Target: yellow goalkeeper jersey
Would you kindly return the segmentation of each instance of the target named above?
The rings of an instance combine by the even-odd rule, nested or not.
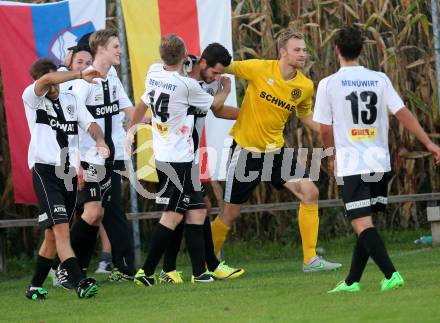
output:
[[[265,60],[252,59],[241,61],[235,61],[227,68],[227,72],[248,81],[248,84],[237,121],[229,133],[240,146],[252,151],[263,152],[281,148],[284,144],[283,130],[288,119],[294,110],[297,117],[302,118],[311,114],[312,98],[314,89],[313,82],[300,72],[291,80],[284,80],[281,74],[279,60]]]

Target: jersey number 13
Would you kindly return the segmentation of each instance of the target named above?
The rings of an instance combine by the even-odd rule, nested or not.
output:
[[[360,116],[363,124],[367,124],[368,125],[372,124],[376,121],[377,115],[377,106],[376,108],[377,100],[377,96],[375,92],[371,91],[366,91],[360,92],[359,96],[358,95],[357,91],[354,91],[345,97],[346,100],[350,101],[351,105],[351,109],[353,121],[354,124],[359,124],[359,97],[362,102],[366,103],[365,106],[368,110],[363,110],[360,112]]]

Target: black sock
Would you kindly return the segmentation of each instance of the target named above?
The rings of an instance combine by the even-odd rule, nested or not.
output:
[[[351,265],[349,273],[345,280],[346,284],[350,286],[355,282],[359,283],[364,270],[368,261],[369,256],[368,253],[361,243],[358,238],[356,241],[353,252]]]
[[[79,282],[85,277],[82,272],[79,265],[78,260],[76,257],[72,257],[65,260],[65,261],[61,263],[61,267],[67,270],[69,282],[74,286],[78,286]]]
[[[42,287],[43,284],[52,266],[53,259],[46,258],[42,256],[38,255],[34,274],[31,281],[31,286],[34,287]]]
[[[391,278],[392,274],[396,271],[394,266],[388,254],[384,243],[377,231],[376,228],[372,227],[365,230],[360,234],[358,239],[362,244],[369,255],[375,262],[387,279]]]
[[[185,226],[185,238],[188,251],[191,261],[192,265],[193,275],[196,277],[202,274],[206,271],[205,264],[205,245],[204,238],[203,225],[187,224]]]
[[[156,268],[162,256],[169,244],[174,234],[174,231],[166,227],[160,223],[158,223],[152,237],[149,252],[146,260],[142,268],[143,268],[146,276],[150,276],[153,275]]]
[[[78,260],[79,265],[82,270],[86,270],[88,267],[94,251],[97,239],[97,235],[99,228],[99,226],[90,225],[81,218],[79,218],[75,223],[71,231],[71,242],[72,248]]]
[[[101,251],[100,260],[100,261],[104,261],[110,263],[112,262],[112,254],[108,252],[105,252]]]
[[[205,250],[206,263],[209,271],[214,271],[218,266],[220,262],[219,261],[214,252],[214,247],[212,238],[211,225],[209,217],[207,216],[203,225],[204,236]]]
[[[60,261],[57,255],[53,260],[52,263],[51,268],[56,271],[57,270],[60,263]]]
[[[112,201],[110,206],[105,209],[104,217],[102,222],[107,233],[112,249],[112,257],[113,267],[117,268],[122,272],[129,275],[133,275],[135,273],[134,262],[134,252],[131,233],[129,224],[123,209],[121,208],[122,200],[117,203],[119,199],[113,199],[113,195],[118,195],[117,191],[121,196],[120,189],[112,192]],[[121,180],[120,175],[117,180],[114,178],[115,172],[112,172],[112,183],[120,182]],[[116,187],[112,184],[112,190]]]
[[[176,261],[178,253],[180,249],[181,243],[183,236],[183,234],[184,224],[183,221],[175,228],[173,236],[165,252],[164,256],[163,267],[163,271],[168,272],[176,270]]]

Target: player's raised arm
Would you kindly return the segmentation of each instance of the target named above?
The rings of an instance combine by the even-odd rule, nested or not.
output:
[[[78,71],[58,72],[54,71],[50,73],[44,75],[36,81],[35,88],[35,94],[40,96],[47,92],[51,86],[59,84],[68,81],[76,79],[83,79],[90,83],[95,83],[94,78],[100,77],[100,73],[94,69],[90,69],[85,71]]]
[[[428,151],[432,153],[434,157],[436,165],[440,165],[440,147],[433,143],[421,126],[418,120],[414,116],[408,108],[404,107],[395,112],[395,116],[403,126],[407,129],[420,141],[424,144]]]

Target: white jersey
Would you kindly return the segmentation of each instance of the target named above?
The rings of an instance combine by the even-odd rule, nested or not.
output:
[[[122,109],[133,106],[125,91],[119,78],[113,73],[109,73],[106,79],[95,79],[98,84],[90,84],[83,80],[76,80],[68,85],[83,101],[89,111],[103,131],[105,140],[110,150],[110,156],[105,161],[111,164],[115,160],[124,160],[124,144],[126,133],[123,124],[124,115]],[[94,145],[94,141],[89,134],[80,130],[80,146],[81,160],[95,164],[104,164],[104,161],[102,158],[88,154],[89,149]]]
[[[86,108],[72,91],[60,91],[58,99],[54,100],[45,97],[46,93],[41,96],[35,95],[35,82],[24,90],[22,97],[24,103],[26,115],[31,137],[28,153],[28,162],[29,168],[33,167],[35,163],[39,163],[60,166],[61,162],[66,160],[61,158],[61,150],[66,148],[69,153],[69,161],[71,165],[76,167],[78,158],[77,154],[78,150],[78,126],[86,132],[91,123],[95,121]]]
[[[396,92],[389,78],[383,73],[370,70],[361,66],[342,67],[339,71],[320,81],[317,92],[313,117],[314,121],[328,125],[333,125],[333,132],[336,150],[337,176],[348,176],[358,174],[367,174],[373,172],[385,172],[391,170],[388,143],[388,131],[389,127],[388,112],[394,114],[404,106],[403,101]]]
[[[153,146],[156,160],[167,162],[192,162],[194,159],[194,144],[192,136],[194,128],[194,116],[200,114],[205,114],[210,108],[213,101],[213,97],[204,91],[196,80],[181,75],[175,71],[168,71],[164,70],[163,64],[158,63],[151,66],[147,74],[146,81],[146,91],[141,98],[143,102],[151,107],[153,112],[152,122]]]
[[[205,124],[206,118],[208,111],[204,112],[205,111],[199,111],[196,113],[194,113],[194,128],[192,136],[194,144],[195,154],[194,159],[194,163],[198,164],[200,157],[198,151],[201,141]],[[203,81],[198,81],[199,84],[204,91],[212,96],[213,96],[220,90],[221,86],[219,81],[215,81],[210,83],[207,83]]]

